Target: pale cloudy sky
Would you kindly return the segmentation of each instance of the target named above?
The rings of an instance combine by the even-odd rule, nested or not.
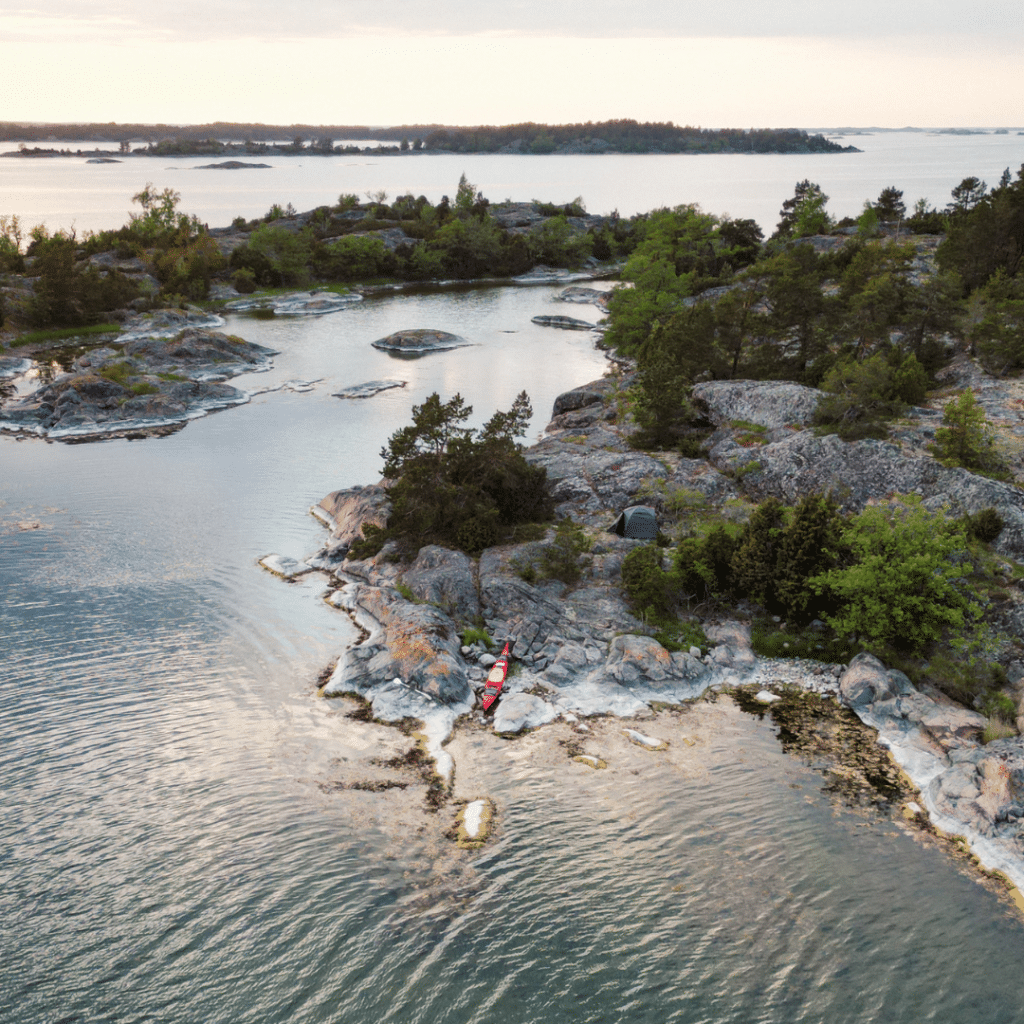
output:
[[[951,0],[606,0],[507,0],[503,4],[466,0],[181,0],[160,4],[130,0],[41,0],[25,4],[0,2],[0,118],[7,120],[197,122],[209,120],[381,124],[424,122],[501,124],[524,120],[570,122],[626,117],[708,126],[1024,126],[1021,58],[1024,53],[1024,11],[1019,0],[981,0],[973,6]]]

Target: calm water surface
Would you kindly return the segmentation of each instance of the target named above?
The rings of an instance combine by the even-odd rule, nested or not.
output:
[[[1019,1022],[1024,926],[943,857],[888,825],[831,807],[815,774],[781,753],[768,723],[727,715],[705,741],[701,772],[681,772],[668,762],[619,760],[609,772],[570,772],[520,746],[482,737],[470,776],[500,807],[500,839],[480,855],[459,854],[431,838],[432,820],[379,795],[326,792],[333,768],[395,740],[345,721],[337,703],[315,698],[315,675],[355,637],[348,620],[321,602],[322,578],[288,586],[255,566],[265,553],[308,554],[323,535],[305,509],[330,490],[375,479],[381,445],[431,391],[464,394],[478,424],[526,387],[537,411],[531,432],[542,429],[556,393],[600,375],[604,362],[586,335],[536,329],[532,314],[562,311],[549,289],[502,288],[379,299],[316,321],[233,319],[227,329],[282,350],[273,370],[240,382],[252,389],[323,377],[310,394],[275,389],[163,439],[68,446],[0,437],[0,935],[0,1022],[340,1022],[488,1024],[571,1022]],[[401,327],[451,329],[474,346],[409,362],[377,353],[368,342]],[[387,376],[407,385],[361,402],[330,397],[337,388]]]
[[[856,154],[544,156],[427,154],[402,157],[253,157],[250,162],[270,164],[270,168],[246,170],[200,169],[219,158],[136,159],[117,164],[87,164],[85,158],[36,160],[0,159],[0,213],[18,214],[27,226],[45,222],[52,229],[75,226],[79,232],[120,226],[127,220],[131,197],[149,182],[181,192],[181,208],[212,226],[227,226],[235,216],[261,217],[275,203],[292,203],[298,211],[336,202],[339,194],[384,190],[392,197],[411,192],[437,202],[445,194],[453,197],[462,172],[492,201],[538,199],[562,203],[581,195],[591,213],[631,215],[664,206],[698,202],[708,212],[755,219],[769,236],[778,222],[781,203],[793,194],[795,182],[807,178],[820,184],[831,200],[828,209],[835,217],[858,216],[865,199],[875,199],[883,188],[893,185],[903,190],[908,209],[922,196],[941,209],[949,200],[950,190],[966,176],[976,175],[994,186],[1005,167],[1014,174],[1024,161],[1024,137],[1015,134],[959,136],[897,131],[840,139],[864,151]],[[68,149],[94,145],[69,143]]]

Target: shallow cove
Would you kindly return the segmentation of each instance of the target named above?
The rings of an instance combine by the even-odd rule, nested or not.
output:
[[[282,353],[253,386],[325,377],[310,393],[276,390],[163,438],[72,446],[0,437],[0,718],[4,811],[0,818],[0,905],[5,937],[0,1003],[14,1020],[269,1022],[491,1022],[906,1021],[1022,1022],[1018,982],[1024,927],[943,855],[882,824],[835,808],[819,791],[822,778],[782,752],[771,728],[720,703],[685,713],[669,733],[670,714],[632,724],[671,745],[661,754],[631,744],[615,719],[593,721],[603,772],[570,761],[558,725],[510,742],[468,728],[455,736],[457,794],[495,798],[497,839],[481,853],[459,851],[441,835],[451,820],[423,812],[422,789],[338,790],[332,783],[359,780],[413,743],[395,730],[348,720],[348,703],[316,697],[317,674],[355,636],[347,618],[324,604],[320,576],[287,586],[255,564],[267,551],[306,555],[323,540],[323,528],[304,510],[332,489],[373,479],[381,446],[431,390],[462,390],[482,420],[526,386],[544,423],[554,394],[598,376],[603,361],[583,335],[538,329],[537,350],[526,325],[554,290],[498,290],[412,310],[402,298],[306,322],[261,321]],[[367,343],[420,318],[481,342],[478,347],[418,359],[409,385],[355,404],[330,397],[339,387],[397,375],[396,364]],[[243,317],[229,330],[262,343]]]

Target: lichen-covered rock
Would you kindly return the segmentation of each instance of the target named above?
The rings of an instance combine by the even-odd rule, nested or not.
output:
[[[275,351],[220,332],[200,327],[188,326],[173,337],[144,337],[129,341],[124,347],[124,355],[142,360],[150,367],[193,367],[197,365],[216,366],[220,372],[227,373],[231,367],[237,373],[239,368],[250,369],[253,365],[265,363]]]
[[[385,488],[379,484],[350,488],[332,492],[311,508],[312,514],[326,523],[331,530],[330,542],[314,557],[314,564],[325,568],[339,564],[344,560],[353,541],[362,536],[363,523],[384,527],[391,509]]]
[[[580,409],[593,404],[603,403],[615,391],[615,382],[605,379],[587,384],[563,393],[557,396],[554,402],[552,416],[556,417],[564,413]]]
[[[440,606],[458,620],[473,621],[480,615],[480,605],[477,593],[473,560],[462,551],[453,551],[434,544],[421,548],[412,566],[403,574],[403,581],[418,599]]]
[[[804,495],[811,492],[832,493],[847,510],[861,510],[871,501],[890,494],[919,494],[929,510],[949,506],[953,514],[972,513],[993,506],[1007,523],[993,545],[1000,552],[1016,558],[1024,557],[1024,491],[1010,484],[979,476],[960,468],[947,468],[930,458],[905,456],[895,444],[871,439],[845,443],[835,435],[819,437],[808,431],[800,431],[785,439],[752,449],[742,447],[730,439],[721,440],[710,452],[711,462],[722,472],[742,475],[744,488],[755,501],[775,496],[787,504],[795,504]]]
[[[805,425],[810,423],[822,394],[819,390],[790,382],[734,380],[701,382],[693,386],[692,397],[707,408],[709,418],[717,425],[727,425],[733,421],[742,421],[770,428],[777,428],[794,424]]]
[[[368,638],[342,655],[325,689],[326,694],[353,692],[366,695],[397,678],[407,687],[443,704],[467,704],[472,697],[456,627],[452,620],[436,607],[408,602],[394,589],[353,582],[334,594],[331,601],[352,612],[354,620],[371,634]]]

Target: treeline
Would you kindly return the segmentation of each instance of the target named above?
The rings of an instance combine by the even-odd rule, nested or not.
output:
[[[689,387],[698,379],[787,379],[824,389],[832,396],[819,406],[819,426],[850,438],[886,435],[886,422],[923,398],[935,373],[953,355],[953,335],[962,336],[989,371],[999,374],[1024,371],[1024,284],[1019,273],[1024,246],[1024,167],[1014,180],[1007,171],[994,191],[973,177],[956,186],[944,211],[932,210],[924,200],[908,219],[899,189],[888,188],[847,229],[851,237],[824,241],[814,237],[837,228],[826,210],[827,198],[813,182],[798,183],[794,197],[784,203],[775,235],[762,245],[756,224],[713,217],[692,206],[658,211],[638,219],[633,228],[636,244],[622,275],[632,286],[616,290],[611,297],[608,342],[639,361],[635,414],[643,429],[636,443],[658,447],[682,445],[691,452],[699,436],[699,413],[688,405]],[[947,232],[935,255],[937,270],[929,270],[914,241],[896,238],[897,229],[916,222]]]
[[[389,278],[403,280],[462,279],[518,276],[539,264],[568,268],[578,267],[591,258],[606,260],[626,253],[632,245],[631,224],[617,218],[597,219],[589,229],[580,229],[560,208],[550,207],[550,217],[526,232],[507,230],[491,212],[490,203],[463,175],[452,201],[446,196],[435,206],[423,197],[401,196],[388,203],[386,193],[377,193],[377,201],[359,206],[355,196],[342,196],[337,207],[316,209],[298,231],[270,222],[255,225],[237,221],[236,226],[252,230],[247,243],[234,250],[230,259],[235,287],[242,291],[257,286],[283,286],[307,283],[310,279],[344,282]],[[402,241],[389,248],[381,233],[400,228]]]
[[[426,148],[454,152],[495,152],[506,149],[542,154],[579,146],[595,152],[644,153],[812,153],[855,151],[855,147],[843,147],[820,135],[811,135],[799,129],[707,129],[663,123],[645,123],[624,119],[620,120],[559,125],[528,123],[504,126],[483,126],[460,128],[443,128],[427,134],[424,141]]]
[[[625,119],[560,125],[530,123],[502,126],[405,125],[382,128],[347,125],[270,125],[220,122],[191,126],[97,123],[28,125],[0,122],[0,141],[36,142],[77,140],[120,143],[147,142],[153,154],[211,154],[235,151],[224,143],[241,143],[249,153],[266,151],[270,144],[293,140],[289,145],[275,147],[274,152],[348,152],[359,147],[335,144],[334,139],[378,140],[397,144],[396,152],[431,150],[451,152],[495,152],[509,148],[528,153],[542,154],[579,146],[593,152],[648,153],[807,153],[852,152],[856,149],[798,129],[710,129]]]
[[[139,258],[161,286],[149,299],[155,305],[179,305],[206,298],[213,280],[229,281],[242,294],[268,288],[392,280],[421,281],[444,279],[508,278],[526,273],[538,264],[574,269],[589,260],[608,260],[628,254],[634,243],[633,222],[615,217],[586,219],[581,200],[562,206],[538,203],[534,207],[545,218],[529,230],[510,229],[493,213],[489,202],[463,175],[452,200],[446,196],[437,204],[410,194],[391,199],[380,190],[366,203],[353,194],[340,195],[338,203],[303,214],[275,204],[264,217],[249,221],[238,217],[232,226],[248,237],[226,257],[206,227],[177,209],[180,197],[174,190],[148,187],[132,198],[142,208],[122,228],[77,237],[74,232],[51,235],[41,226],[24,234],[17,217],[0,217],[0,271],[34,277],[32,297],[7,311],[29,327],[68,327],[97,323],[109,311],[143,299],[136,282],[117,270],[100,269],[88,262],[92,256],[109,251],[121,259]]]

